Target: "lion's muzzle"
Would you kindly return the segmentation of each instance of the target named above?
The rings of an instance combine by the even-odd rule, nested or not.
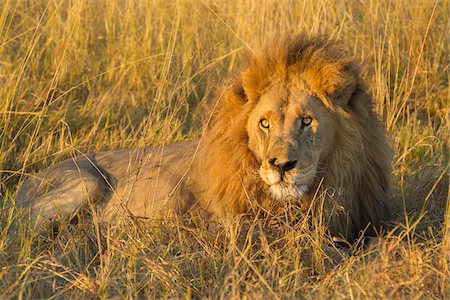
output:
[[[260,168],[260,175],[264,182],[269,185],[270,194],[271,194],[273,198],[281,200],[283,199],[290,198],[300,199],[307,193],[311,175],[313,168],[307,168],[299,171],[299,163],[295,160],[284,161],[272,158],[272,159],[263,161],[263,162]]]
[[[263,163],[260,169],[260,174],[262,178],[267,184],[271,185],[276,184],[283,181],[287,181],[289,183],[288,177],[290,172],[294,171],[297,164],[297,160],[287,161],[281,161],[277,158],[273,158],[269,160],[264,162]]]

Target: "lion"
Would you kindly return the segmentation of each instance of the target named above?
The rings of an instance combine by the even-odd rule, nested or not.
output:
[[[136,149],[118,150],[80,155],[52,166],[25,180],[16,197],[16,205],[24,211],[33,228],[42,229],[45,224],[72,218],[83,208],[95,207],[101,222],[116,223],[128,218],[160,219],[175,215],[182,215],[194,210],[205,214],[208,219],[227,220],[255,209],[255,205],[267,212],[289,201],[305,211],[312,206],[319,190],[326,196],[322,204],[330,234],[352,241],[362,233],[375,234],[382,224],[391,218],[390,197],[391,152],[383,125],[373,110],[372,99],[360,74],[358,65],[339,42],[322,37],[301,36],[280,39],[251,53],[242,70],[219,87],[206,115],[203,133],[199,139]]]

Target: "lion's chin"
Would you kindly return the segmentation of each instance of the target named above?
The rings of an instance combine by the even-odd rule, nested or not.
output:
[[[282,182],[271,185],[269,188],[270,193],[272,198],[276,200],[287,200],[291,199],[298,200],[305,196],[308,191],[308,186],[306,185],[298,185],[290,184],[283,182]]]

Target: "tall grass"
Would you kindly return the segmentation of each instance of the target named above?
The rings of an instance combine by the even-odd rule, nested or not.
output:
[[[310,297],[325,298],[444,298],[449,295],[450,261],[449,146],[450,119],[449,98],[449,1],[388,0],[222,1],[47,0],[1,0],[0,5],[0,179],[1,186],[0,235],[0,294],[5,298],[86,297],[184,297],[259,298],[267,295],[272,298]],[[208,228],[200,218],[162,223],[158,228],[139,226],[111,228],[89,223],[67,228],[54,240],[29,235],[7,236],[7,229],[15,215],[14,194],[25,176],[77,153],[191,139],[199,136],[201,107],[213,93],[215,85],[238,69],[248,53],[272,37],[286,32],[329,35],[342,40],[361,63],[365,77],[374,96],[377,112],[385,120],[394,152],[394,191],[398,228],[372,247],[342,248],[327,241],[320,230],[312,231],[302,222],[296,224],[286,219],[256,220],[237,226],[235,234],[223,233],[220,227]]]

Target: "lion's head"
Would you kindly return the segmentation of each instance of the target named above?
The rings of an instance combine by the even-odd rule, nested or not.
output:
[[[296,76],[285,82],[279,82],[283,79],[278,78],[267,87],[250,113],[247,123],[247,130],[249,134],[248,147],[258,161],[259,165],[259,174],[262,180],[267,184],[271,197],[278,200],[282,200],[289,197],[302,199],[311,188],[319,172],[321,162],[328,156],[334,143],[336,122],[332,114],[323,104],[320,99],[309,90],[307,85]]]
[[[321,181],[321,189],[328,195],[325,206],[330,216],[331,233],[353,239],[362,229],[378,227],[382,221],[389,218],[389,183],[391,155],[383,127],[373,111],[370,97],[360,77],[357,64],[339,44],[323,38],[299,38],[293,39],[283,39],[251,55],[249,62],[236,78],[228,81],[218,93],[217,101],[213,104],[208,126],[204,136],[205,155],[201,164],[205,176],[209,209],[221,216],[246,212],[253,198],[260,203],[296,200],[300,205],[308,206]]]

